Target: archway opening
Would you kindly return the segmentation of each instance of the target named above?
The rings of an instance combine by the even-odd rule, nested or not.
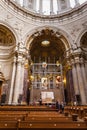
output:
[[[7,46],[11,46],[15,44],[16,42],[16,40],[12,32],[6,27],[2,25],[0,25],[0,46],[5,46],[3,47]]]
[[[13,59],[12,59],[14,56],[15,47],[16,41],[15,37],[12,31],[7,27],[1,24],[0,25],[0,71],[4,74],[5,80],[2,86],[1,93],[1,103],[4,104],[8,102],[9,96],[10,87],[9,87],[11,83],[12,69],[12,65]]]
[[[37,32],[32,35],[33,39],[30,45],[30,49],[31,63],[32,63],[30,67],[30,78],[32,86],[31,91],[30,101],[36,103],[34,102],[38,102],[41,97],[43,102],[44,103],[53,103],[57,100],[61,101],[60,102],[64,101],[64,88],[63,77],[64,79],[63,72],[63,66],[65,55],[65,46],[62,40],[60,40],[64,38],[63,35],[50,29],[43,29],[42,31],[38,32]]]
[[[31,58],[33,62],[39,62],[40,59],[42,63],[43,62],[45,61],[53,63],[60,59],[63,60],[64,58],[65,47],[62,41],[61,40],[62,36],[59,32],[58,34],[53,31],[54,30],[44,29],[46,30],[42,30],[42,31],[37,33],[33,35],[34,39],[31,44],[30,48],[30,52]]]

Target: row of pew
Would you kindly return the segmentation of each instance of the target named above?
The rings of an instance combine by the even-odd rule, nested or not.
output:
[[[55,109],[51,111],[49,109],[51,108],[43,108],[43,112],[42,109],[39,105],[38,109],[37,111],[36,107],[33,107],[33,111],[29,109],[30,110],[24,108],[24,110],[20,108],[19,110],[19,106],[16,106],[14,107],[17,109],[13,110],[12,111],[11,106],[9,106],[10,108],[6,110],[6,109],[3,110],[2,108],[0,111],[0,130],[4,129],[8,130],[12,129],[10,130],[22,130],[27,129],[25,130],[32,129],[65,129],[63,130],[68,129],[87,129],[87,122],[84,120],[79,120],[79,119],[75,121],[74,122],[72,118],[72,114],[73,114],[75,113],[71,113],[67,115],[65,114],[69,112],[69,108],[65,108],[65,109],[64,113],[57,112]],[[18,111],[17,108],[18,107]]]
[[[87,117],[87,106],[66,106],[64,109],[65,113],[67,114],[74,115],[72,114],[79,115],[77,116],[81,119],[83,119]]]

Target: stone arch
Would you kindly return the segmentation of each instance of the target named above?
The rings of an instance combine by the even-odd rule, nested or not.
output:
[[[78,39],[77,37],[75,44],[76,42],[77,47],[81,47],[80,42],[80,41],[82,37],[87,31],[87,29],[85,29],[81,31],[78,37]]]
[[[14,51],[15,53],[16,42],[17,44],[18,39],[17,35],[15,31],[8,23],[1,21],[0,22],[0,55],[1,53],[0,58],[1,72],[2,72],[5,78],[5,82],[3,83],[2,90],[2,96],[4,92],[5,96],[6,94],[6,98],[5,103],[7,103],[9,97],[9,93],[11,82],[12,73],[13,67],[13,63],[12,65],[13,61],[13,58],[15,54]]]
[[[57,32],[63,36],[63,38],[61,39],[64,44],[64,45],[66,49],[67,50],[72,47],[73,43],[73,41],[71,37],[68,33],[69,32],[67,32],[64,30],[60,28],[58,28],[54,26],[44,25],[46,26],[40,26],[35,28],[26,34],[26,38],[25,42],[27,49],[29,49],[29,45],[30,46],[33,39],[32,40],[32,35],[37,32],[39,32],[44,29],[50,29],[56,32]]]
[[[4,26],[6,28],[11,32],[15,39],[15,44],[19,43],[18,42],[18,36],[16,32],[8,23],[1,21],[0,22],[0,26]]]
[[[61,37],[62,35],[61,41],[63,45],[64,43],[65,51],[66,51],[70,49],[72,47],[73,41],[71,37],[67,32],[62,29],[58,28],[54,26],[45,25],[47,26],[43,26],[37,27],[32,30],[26,34],[26,39],[25,44],[26,42],[26,48],[30,51],[31,50],[31,46],[35,45],[33,43],[34,35],[37,35],[35,36],[39,35],[41,35],[39,34],[43,31],[41,30],[46,30],[46,29],[51,31],[52,29],[53,33],[58,33],[58,37]],[[51,63],[53,63],[53,61],[51,58]],[[55,59],[55,64],[57,60],[56,61],[56,56]],[[59,61],[59,57],[58,55],[58,59]],[[31,51],[30,54],[32,54]],[[37,63],[39,61],[38,59]],[[57,52],[56,54],[58,54]],[[51,56],[52,58],[52,55]]]

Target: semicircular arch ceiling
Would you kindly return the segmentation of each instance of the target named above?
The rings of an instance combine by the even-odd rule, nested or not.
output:
[[[58,34],[58,38],[53,31],[54,30],[44,29],[46,30],[42,30],[40,33],[39,31],[37,36],[37,33],[33,34],[32,37],[34,38],[31,44],[30,43],[30,48],[29,48],[32,61],[35,62],[40,62],[40,61],[42,62],[47,61],[52,63],[56,62],[56,61],[61,59],[62,60],[63,60],[65,55],[65,49],[66,51],[65,46],[64,44],[61,40],[62,35]]]
[[[16,44],[16,40],[12,32],[6,27],[2,25],[0,25],[0,46],[10,46],[14,45],[15,42]]]

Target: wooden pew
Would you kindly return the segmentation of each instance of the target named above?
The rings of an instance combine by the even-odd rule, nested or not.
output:
[[[15,116],[2,116],[4,117],[0,117],[0,121],[13,121],[24,120],[24,117],[22,115],[21,117]]]
[[[56,111],[56,109],[55,108],[51,108],[47,106],[0,106],[0,111]]]
[[[67,106],[64,108],[64,112],[69,112],[70,115],[74,114],[78,114],[78,116],[81,120],[82,119],[86,116],[87,116],[87,106]]]
[[[45,111],[41,112],[43,111],[30,111],[29,114],[43,114],[41,113],[46,114],[58,114],[58,112],[54,112],[53,110],[53,112],[47,111],[49,112]]]
[[[87,127],[85,123],[83,122],[74,122],[70,121],[66,122],[62,121],[63,122],[52,122],[54,121],[50,122],[44,121],[45,122],[41,121],[39,122],[35,121],[31,122],[33,121],[19,121],[18,126],[18,128],[22,130],[22,129],[26,129],[30,128],[28,129],[33,128],[59,128],[60,129],[61,128],[66,129],[64,128],[69,128],[76,129],[74,128],[79,129],[84,129],[82,128],[87,129]]]
[[[70,117],[37,117],[39,118],[35,117],[27,117],[23,120],[26,121],[39,121],[37,122],[44,121],[42,122],[47,121],[52,122],[50,121],[54,122],[57,121],[55,122],[60,122],[64,121],[65,122],[72,121],[72,118]]]
[[[9,129],[13,130],[17,130],[18,126],[18,121],[0,121],[0,130],[6,129],[7,130],[11,130]]]
[[[22,115],[26,115],[30,112],[18,111],[0,111],[0,115],[3,114],[11,114],[12,115],[13,114]]]

